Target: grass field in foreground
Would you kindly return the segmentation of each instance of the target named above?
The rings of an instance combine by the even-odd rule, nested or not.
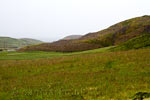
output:
[[[33,59],[48,58],[60,57],[64,56],[68,56],[82,54],[96,53],[100,53],[108,51],[108,49],[109,49],[113,47],[105,47],[107,48],[102,48],[98,49],[85,51],[79,52],[67,53],[53,52],[45,52],[39,51],[25,52],[13,52],[15,51],[11,52],[6,52],[8,51],[4,52],[0,52],[0,60],[22,60]]]
[[[141,49],[135,50],[117,52],[91,53],[78,55],[66,56],[48,59],[48,58],[43,59],[21,60],[0,60],[0,100],[127,100],[131,98],[135,93],[140,92],[150,92],[150,49]],[[28,56],[33,56],[32,54]]]

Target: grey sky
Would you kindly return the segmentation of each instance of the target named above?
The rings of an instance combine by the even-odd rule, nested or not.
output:
[[[0,0],[0,36],[7,36],[19,38],[26,37],[45,40],[46,41],[56,40],[64,37],[65,36],[75,34],[85,34],[91,32],[99,31],[100,30],[108,27],[118,22],[125,20],[129,18],[146,15],[150,15],[150,0]]]

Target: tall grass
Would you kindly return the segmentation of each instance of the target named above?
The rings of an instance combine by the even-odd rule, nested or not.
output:
[[[84,54],[68,56],[64,56],[56,58],[50,59],[43,59],[21,60],[0,60],[0,100],[127,100],[131,98],[136,93],[142,91],[146,92],[150,92],[150,53],[150,49],[141,49],[137,50],[134,50],[118,52],[93,53],[89,54]]]

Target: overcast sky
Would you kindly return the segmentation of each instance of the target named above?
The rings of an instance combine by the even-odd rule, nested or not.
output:
[[[64,37],[65,36],[75,34],[85,34],[91,32],[95,32],[101,30],[121,21],[134,17],[146,15],[150,15],[150,0],[0,0],[0,36],[8,36],[18,38],[26,37],[31,38],[39,39],[43,40],[48,41],[56,40]]]

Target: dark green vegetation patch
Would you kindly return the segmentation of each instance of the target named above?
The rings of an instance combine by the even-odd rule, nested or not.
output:
[[[133,100],[143,100],[149,98],[150,100],[150,93],[144,92],[139,92],[135,94],[133,98]]]

